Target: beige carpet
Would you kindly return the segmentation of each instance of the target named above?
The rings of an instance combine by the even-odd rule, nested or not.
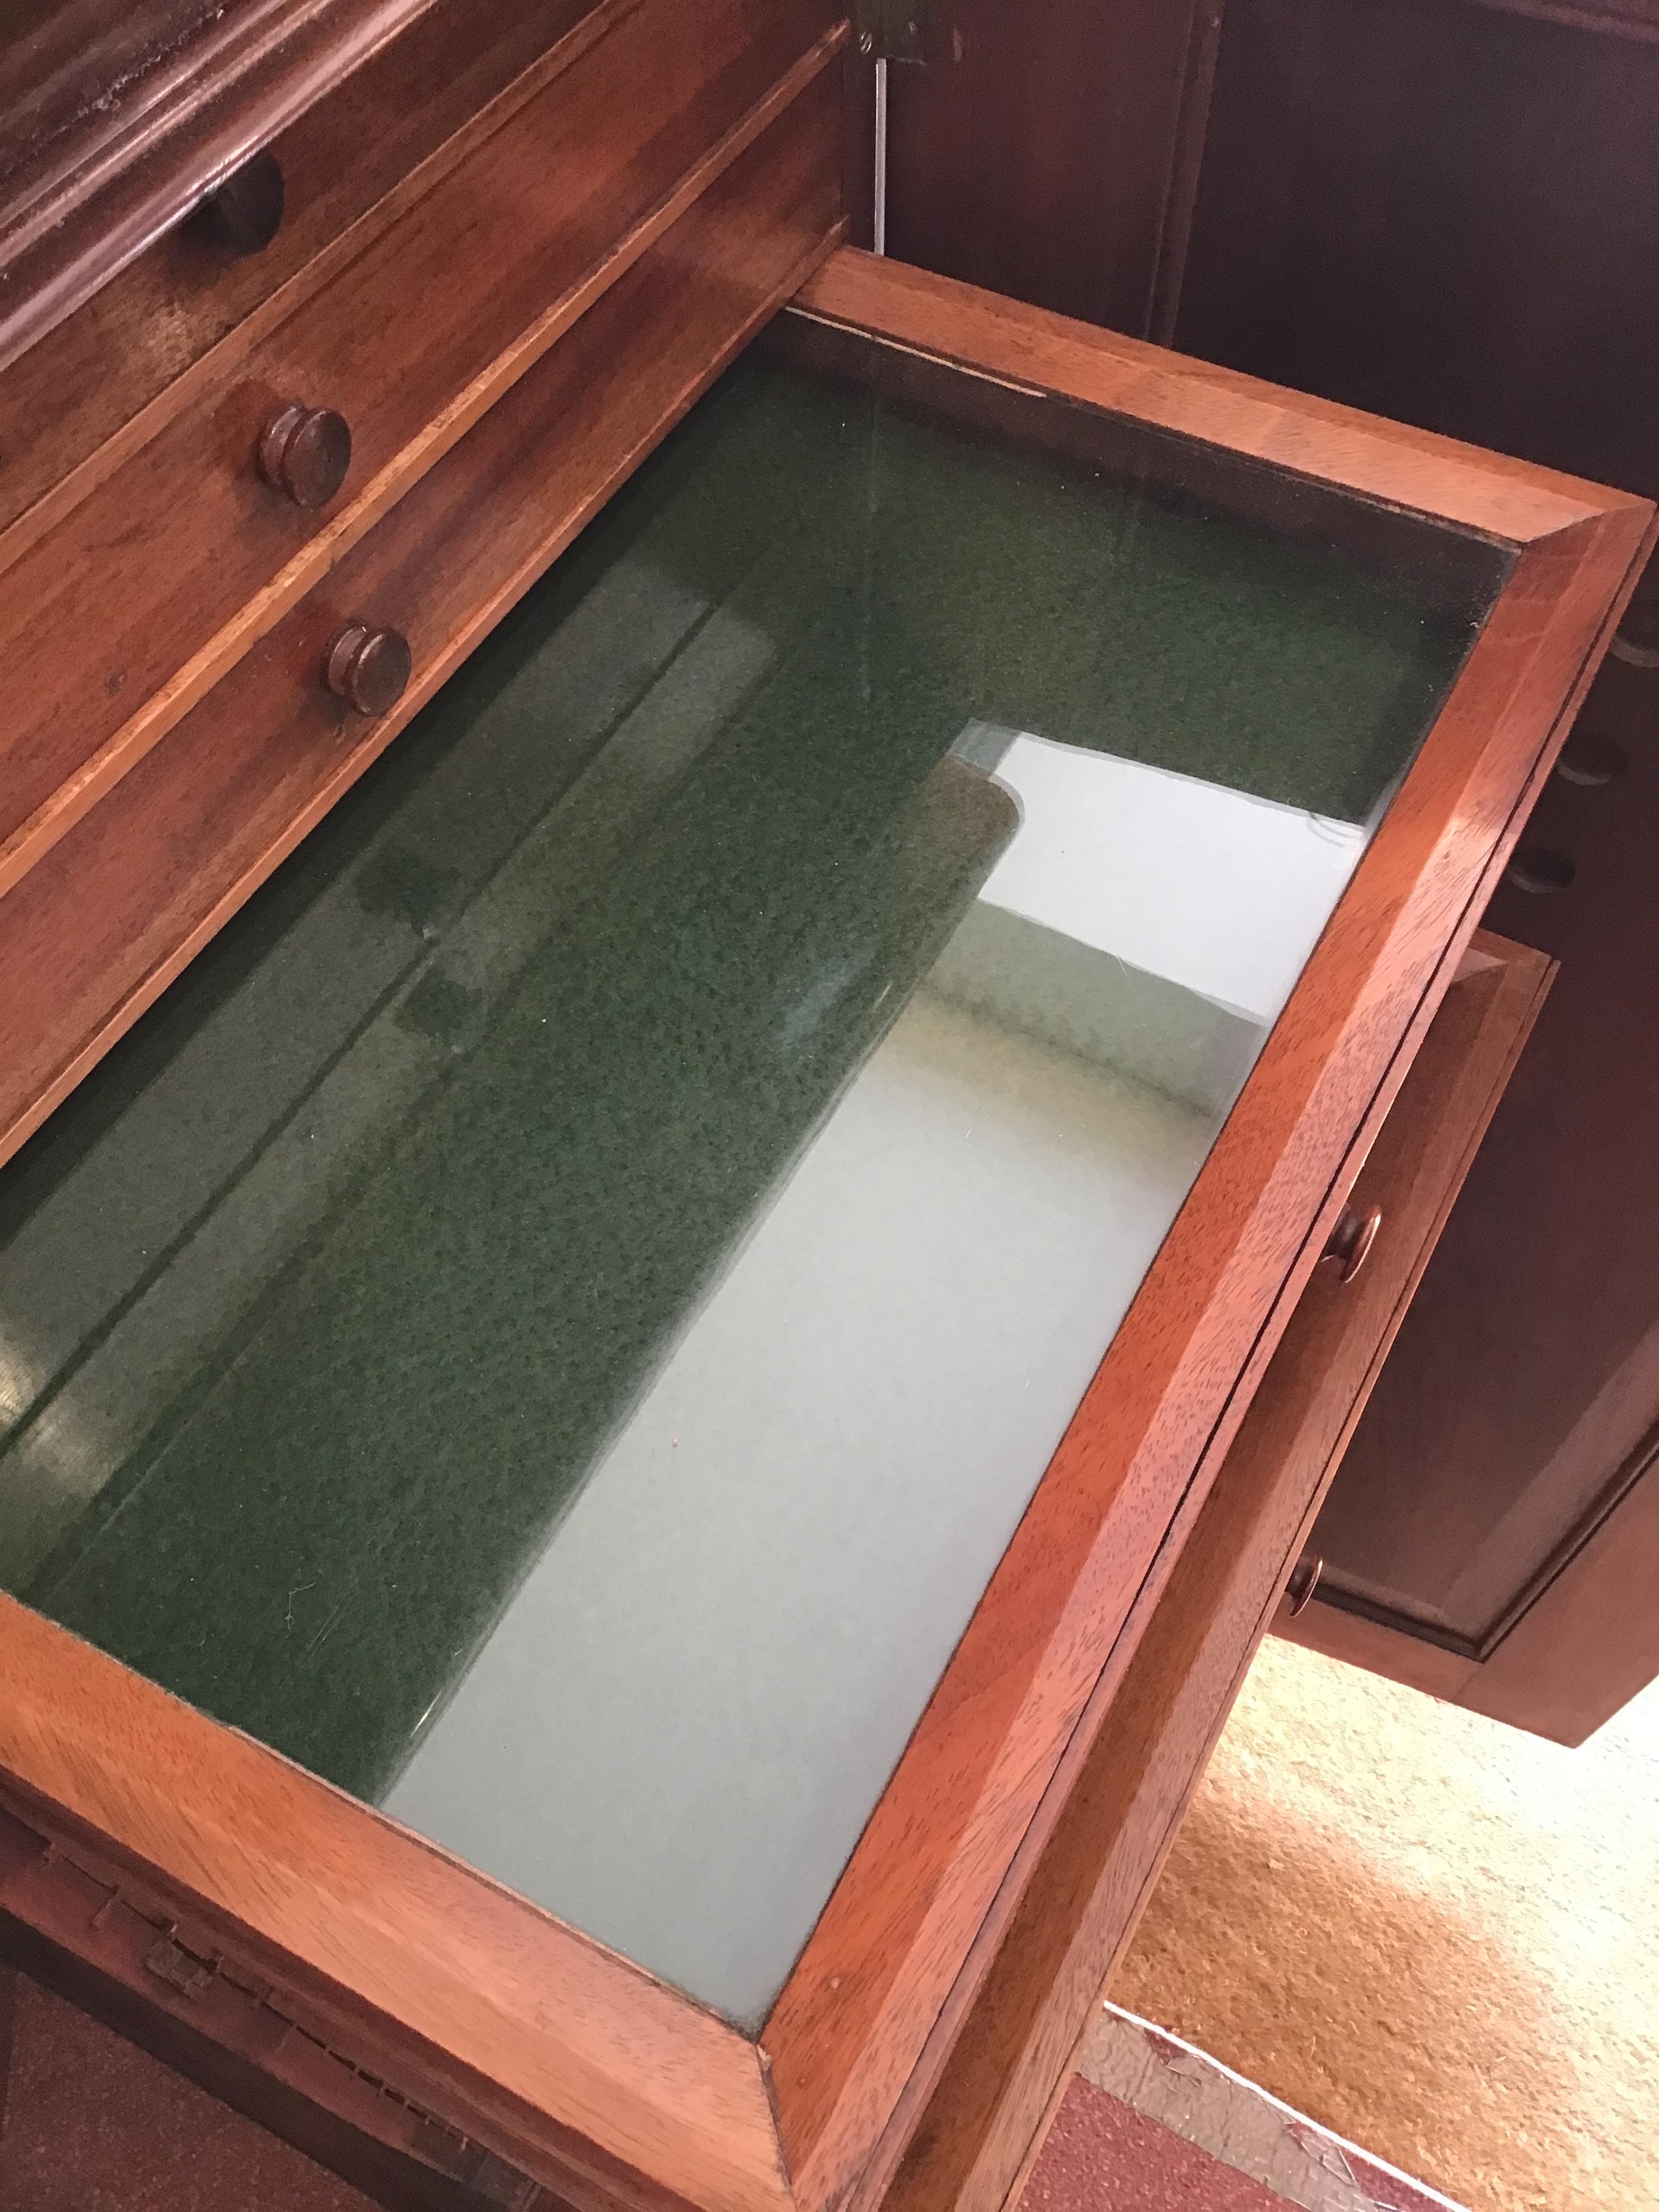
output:
[[[1569,1752],[1271,1639],[1257,1661],[1129,1955],[1109,1991],[1115,2002],[1170,2028],[1321,2122],[1480,2212],[1659,2212],[1659,1684],[1577,1752]]]

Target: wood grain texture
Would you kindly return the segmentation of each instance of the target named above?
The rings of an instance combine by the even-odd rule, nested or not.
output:
[[[1650,1454],[1613,1507],[1581,1534],[1577,1546],[1458,1693],[1457,1703],[1572,1746],[1582,1742],[1659,1673],[1659,1454]]]
[[[505,2061],[509,2096],[530,2100],[524,2067],[538,2063],[546,2122],[586,2131],[611,2159],[714,2208],[771,2200],[787,2168],[803,2208],[872,2203],[897,2160],[1129,1669],[1357,1162],[1454,970],[1482,895],[1645,543],[1644,504],[1375,424],[863,257],[842,255],[805,293],[810,313],[869,324],[900,345],[1276,458],[1316,477],[1489,531],[1520,549],[1512,579],[1348,890],[1048,1472],[764,2032],[744,2075],[717,2024],[497,1891],[15,1608],[0,1612],[0,1639],[22,1694],[0,1723],[0,1764],[126,1844],[159,1883],[184,1883],[222,1941],[245,1918],[295,2001],[346,2007],[363,2038],[386,2016],[388,2057],[447,2112],[478,2112],[502,2155],[552,2157],[526,2101],[499,2104],[481,2080]],[[403,575],[416,595],[448,527],[500,530],[511,505],[488,489],[540,483],[540,463],[488,439],[531,385],[527,377],[471,433],[472,468],[438,466],[259,651],[293,653],[295,685],[312,647],[304,623],[325,611],[391,621],[409,607],[359,604],[370,580]],[[292,726],[314,751],[301,788],[231,803],[233,817],[265,807],[253,875],[305,829],[352,772],[301,711]],[[490,617],[473,586],[472,609],[407,621],[422,682],[434,681]],[[501,561],[503,605],[558,539],[551,495],[526,546]],[[226,1743],[227,1781],[200,1832],[184,1776]],[[750,2079],[770,2091],[769,2152],[757,2148]],[[131,991],[131,1005],[189,952],[185,937]],[[194,927],[204,934],[242,893],[243,875]],[[839,118],[826,119],[823,175],[836,175]],[[583,319],[538,374],[570,364]],[[450,1972],[480,1980],[453,2009]],[[508,2033],[524,2007],[532,2056]],[[704,2111],[696,2067],[719,2092]],[[398,1885],[420,1890],[406,1923]]]
[[[996,2212],[1021,2169],[1112,1966],[1125,1948],[1354,1419],[1548,983],[1550,963],[1534,953],[1487,938],[1466,956],[1351,1192],[1353,1206],[1382,1206],[1385,1228],[1364,1273],[1346,1287],[1330,1269],[1316,1267],[1203,1506],[1146,1634],[1074,1781],[886,2203],[888,2212]]]
[[[301,604],[0,904],[0,1158],[15,1148],[357,776],[571,538],[833,241],[839,216],[836,89],[832,71],[816,77],[799,99],[334,571],[324,590]],[[416,647],[415,674],[397,710],[370,726],[356,720],[319,681],[325,644],[348,616],[364,613],[404,628]]]
[[[1601,786],[1551,778],[1529,822],[1525,848],[1562,854],[1577,873],[1568,890],[1543,898],[1504,884],[1492,915],[1561,958],[1564,976],[1498,1119],[1329,1504],[1322,1533],[1338,1588],[1385,1622],[1450,1639],[1471,1656],[1488,1656],[1543,1582],[1547,1583],[1647,1462],[1659,1413],[1659,1261],[1648,1229],[1659,1202],[1659,1159],[1652,1140],[1659,1103],[1659,1034],[1649,1015],[1659,987],[1659,917],[1652,902],[1650,860],[1659,828],[1659,744],[1653,672],[1608,660],[1581,719],[1576,745],[1613,744],[1624,769]],[[1612,1661],[1625,1628],[1618,1623],[1604,1645]]]
[[[828,262],[796,303],[805,313],[857,327],[1027,388],[1058,391],[1086,404],[1123,413],[1371,498],[1412,508],[1510,544],[1523,544],[1607,515],[1614,507],[1639,516],[1644,503],[1572,477],[1297,392],[1018,303],[927,273],[848,250]]]
[[[554,2187],[568,2170],[626,2188],[642,2203],[674,2195],[738,2212],[771,2212],[787,2199],[757,2053],[737,2032],[637,1970],[254,1743],[184,1706],[8,1598],[0,1599],[8,1694],[0,1718],[0,1768],[30,1783],[0,1796],[26,1822],[48,1798],[56,1830],[84,1823],[84,1840],[120,1838],[119,1850],[93,1842],[137,1905],[179,1922],[179,1942],[199,1956],[226,1954],[279,1993],[279,2009],[333,2048],[349,2050],[372,2018],[374,2047],[408,2094],[467,2114],[470,2135]],[[146,1867],[167,1870],[165,1905],[145,1887]]]
[[[0,182],[15,179],[52,142],[63,137],[122,84],[135,82],[179,50],[217,9],[216,0],[139,0],[115,23],[97,0],[12,0],[6,17],[6,40],[0,50]]]
[[[1414,0],[1240,0],[1232,9],[1182,335],[1221,359],[1641,489],[1659,484],[1659,316],[1647,277],[1659,240],[1648,155],[1659,97],[1654,9],[1444,7]],[[1526,837],[1577,870],[1570,889],[1547,898],[1500,886],[1488,920],[1560,958],[1564,974],[1499,1113],[1335,1486],[1319,1532],[1330,1587],[1363,1615],[1319,1607],[1309,1633],[1450,1693],[1484,1677],[1541,1590],[1565,1609],[1584,1546],[1638,1480],[1659,1422],[1659,1258],[1648,1226],[1659,1196],[1659,1041],[1650,1013],[1659,983],[1659,927],[1650,880],[1659,802],[1653,673],[1608,660],[1583,713],[1583,736],[1622,748],[1626,770],[1603,788],[1550,780]],[[1576,1679],[1554,1686],[1540,1668],[1509,1673],[1504,1717],[1523,1725],[1530,1691],[1547,1733],[1583,1729],[1638,1685],[1645,1608],[1577,1645]],[[1600,1650],[1609,1670],[1603,1692],[1582,1671]]]
[[[845,27],[821,34],[825,0],[720,0],[690,18],[670,0],[615,0],[584,20],[562,46],[568,65],[352,264],[235,365],[207,362],[188,407],[9,571],[0,611],[0,658],[27,708],[0,740],[0,893],[14,884],[632,264],[838,53]],[[355,456],[345,495],[321,520],[304,514],[261,482],[250,459],[273,410],[294,398],[337,407],[351,426]],[[95,587],[100,619],[88,629],[88,597]]]
[[[284,173],[285,211],[276,238],[258,254],[234,258],[198,237],[192,225],[176,226],[0,373],[0,419],[30,422],[29,440],[7,447],[0,473],[0,563],[16,557],[21,541],[7,532],[27,513],[35,536],[87,489],[85,478],[39,514],[38,504],[95,453],[105,471],[144,440],[142,428],[112,453],[104,449],[184,371],[251,316],[262,314],[265,327],[351,254],[396,210],[395,188],[438,153],[454,159],[489,125],[485,110],[510,87],[526,94],[526,72],[595,4],[595,0],[536,0],[505,13],[484,0],[445,0],[420,10],[268,142]]]
[[[1212,1467],[1242,1407],[1234,1389],[1401,1042],[1475,925],[1472,901],[1519,826],[1518,809],[1644,550],[1650,514],[1643,503],[1298,398],[845,251],[805,291],[805,312],[872,328],[900,343],[1231,444],[1401,504],[1448,508],[1468,526],[1520,532],[1522,549],[1507,586],[1113,1344],[765,2029],[781,2127],[802,2202],[826,2203],[865,2173],[902,2096],[916,2097],[923,2053],[970,1995],[969,1953],[1018,1900],[1006,1876],[1200,1463]]]
[[[1196,171],[1216,13],[1209,0],[1127,0],[1127,4],[1010,9],[1000,0],[944,0],[932,10],[928,66],[890,71],[888,251],[899,259],[1050,309],[1144,337],[1158,337],[1157,307],[1166,249],[1178,251]]]
[[[1651,495],[1659,491],[1659,303],[1647,278],[1659,249],[1659,203],[1650,187],[1650,152],[1659,98],[1659,50],[1650,44],[1455,0],[1241,0],[1228,8],[1176,342],[1212,361]]]
[[[0,272],[6,303],[0,325],[0,366],[9,362],[86,300],[183,216],[207,188],[310,105],[320,91],[418,15],[432,0],[238,0],[208,9],[190,0],[141,0],[117,19],[93,0],[77,0],[46,33],[54,53],[29,58],[33,87],[15,86],[20,121],[9,143],[0,212]]]

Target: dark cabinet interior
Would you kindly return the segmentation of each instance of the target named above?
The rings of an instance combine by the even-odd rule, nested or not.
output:
[[[1012,18],[985,0],[935,0],[925,67],[889,65],[886,247],[896,255],[1282,383],[1650,495],[1659,489],[1659,9],[1483,5],[1483,0],[1231,0],[1156,10],[1136,0],[1049,0]],[[1316,1594],[1290,1633],[1563,1741],[1579,1741],[1659,1670],[1659,653],[1650,642],[1659,578],[1649,577],[1486,917],[1490,928],[1558,959],[1561,970],[1348,1450],[1312,1541],[1325,1565]]]

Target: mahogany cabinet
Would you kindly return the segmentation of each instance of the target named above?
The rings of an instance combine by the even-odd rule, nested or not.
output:
[[[1487,916],[1492,926],[1558,958],[1561,973],[1315,1534],[1323,1592],[1291,1632],[1567,1742],[1578,1741],[1659,1671],[1659,913],[1651,864],[1659,837],[1659,676],[1639,605],[1590,697]],[[1402,0],[1242,0],[1224,28],[1178,339],[1208,356],[1638,490],[1659,483],[1659,325],[1649,275],[1659,242],[1659,199],[1648,154],[1659,111],[1659,21],[1650,11],[1498,9]]]
[[[927,66],[890,69],[887,236],[893,252],[1281,382],[1648,494],[1659,483],[1659,325],[1650,276],[1659,246],[1659,200],[1649,155],[1659,112],[1659,15],[1637,2],[1617,9],[1448,0],[1237,0],[1192,10],[1047,3],[1019,14],[950,0],[933,11]],[[1313,1544],[1323,1570],[1314,1601],[1285,1632],[1516,1723],[1576,1742],[1659,1672],[1659,912],[1650,866],[1659,836],[1659,669],[1647,583],[1487,915],[1491,927],[1559,960],[1558,982],[1352,1445]]]
[[[1548,959],[1476,927],[1650,544],[1649,504],[842,246],[851,27],[816,0],[529,8],[483,33],[470,0],[155,8],[112,49],[75,44],[78,9],[43,9],[9,80],[55,126],[9,140],[6,419],[45,425],[6,487],[0,1003],[0,1958],[54,1984],[392,2203],[701,2209],[1001,2203],[1231,1701],[1552,978]]]

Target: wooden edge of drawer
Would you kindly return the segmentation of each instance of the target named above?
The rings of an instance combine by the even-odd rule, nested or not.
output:
[[[1479,1670],[1479,1662],[1459,1652],[1317,1599],[1317,1595],[1298,1612],[1282,1601],[1270,1628],[1275,1636],[1454,1703]]]
[[[0,1161],[21,1145],[354,782],[840,239],[839,110],[833,75],[820,76],[648,253],[307,598],[0,902]],[[415,675],[397,708],[375,721],[357,723],[319,683],[323,645],[346,612],[407,629],[415,651]]]
[[[1326,1266],[1316,1268],[1182,1547],[1093,1745],[1082,1763],[882,2210],[885,2212],[994,2212],[1018,2191],[1102,1988],[1128,1941],[1358,1416],[1555,970],[1546,957],[1481,931],[1465,954],[1350,1193],[1353,1208],[1382,1206],[1385,1221],[1364,1270],[1346,1285]]]

